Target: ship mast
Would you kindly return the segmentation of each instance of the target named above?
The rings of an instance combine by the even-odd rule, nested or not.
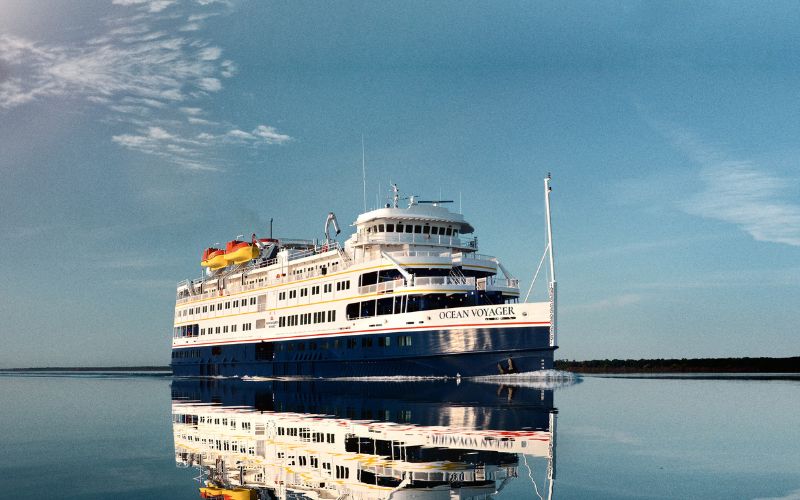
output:
[[[550,347],[557,347],[557,313],[556,309],[557,291],[557,285],[554,264],[554,256],[551,217],[550,198],[550,194],[552,189],[550,185],[551,177],[549,173],[544,180],[545,196],[545,206],[547,233],[547,244],[549,259],[550,280],[549,285],[550,311]]]

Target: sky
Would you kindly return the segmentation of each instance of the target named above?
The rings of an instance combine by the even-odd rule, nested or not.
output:
[[[5,263],[0,291],[0,367],[168,364],[176,282],[199,275],[202,248],[253,232],[266,236],[271,217],[277,237],[322,238],[326,213],[334,210],[343,226],[342,242],[362,208],[362,136],[364,142],[368,207],[384,203],[392,181],[406,194],[451,199],[475,227],[481,252],[496,255],[527,289],[544,249],[543,176],[552,171],[554,233],[559,294],[559,359],[800,355],[800,43],[798,2],[646,2],[307,1],[122,0],[50,1],[0,0],[0,261]],[[533,295],[544,297],[544,282],[538,280]]]

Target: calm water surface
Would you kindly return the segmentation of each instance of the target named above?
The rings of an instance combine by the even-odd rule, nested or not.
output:
[[[553,390],[517,383],[508,384],[443,381],[415,382],[245,382],[237,380],[172,380],[166,377],[113,375],[4,375],[0,375],[0,467],[6,493],[15,498],[200,498],[198,479],[260,487],[261,498],[336,498],[346,494],[353,498],[547,498],[552,484],[552,498],[800,498],[800,385],[799,381],[585,378],[579,383]]]

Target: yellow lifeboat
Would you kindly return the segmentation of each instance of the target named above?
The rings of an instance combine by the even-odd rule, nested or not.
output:
[[[209,268],[212,270],[216,270],[227,266],[228,264],[225,258],[225,253],[221,249],[213,248],[207,248],[203,253],[200,266]]]
[[[241,264],[258,257],[260,253],[258,246],[254,243],[250,243],[237,240],[232,240],[227,243],[224,258],[228,264]]]
[[[255,499],[255,491],[250,489],[242,488],[228,489],[212,486],[199,488],[201,498],[223,498],[226,500],[248,500]]]

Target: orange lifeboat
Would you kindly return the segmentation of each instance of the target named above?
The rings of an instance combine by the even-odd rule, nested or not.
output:
[[[225,259],[225,253],[220,249],[211,247],[204,250],[201,261],[201,266],[209,268],[212,270],[216,270],[224,267],[228,265]]]
[[[241,264],[258,257],[260,253],[258,246],[254,243],[250,243],[237,240],[227,242],[224,257],[228,264]]]

